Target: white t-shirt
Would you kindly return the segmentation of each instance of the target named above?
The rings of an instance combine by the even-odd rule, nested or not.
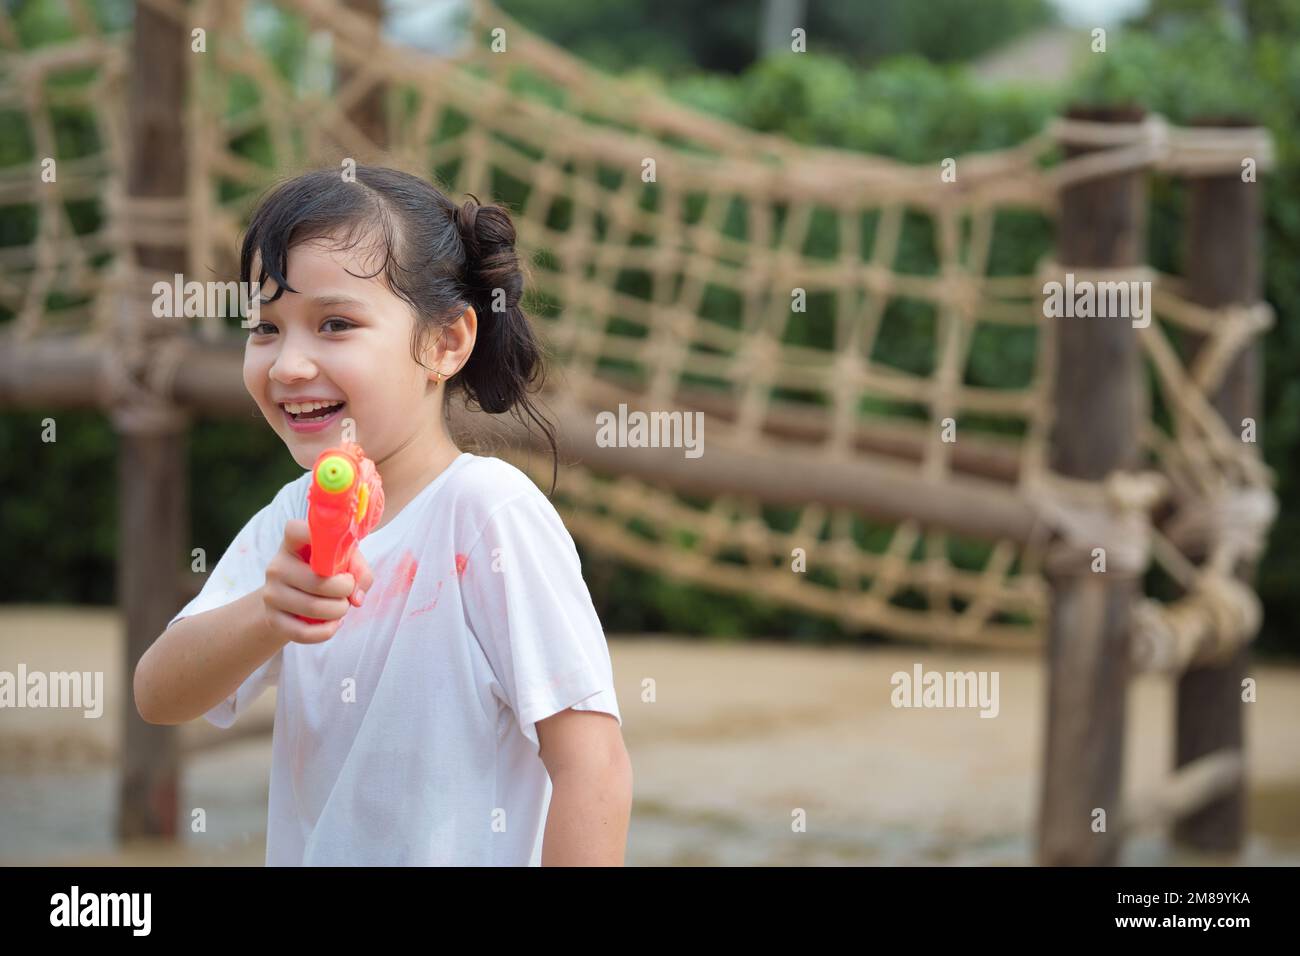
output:
[[[249,676],[233,695],[204,715],[218,727],[227,728],[267,686],[277,685],[267,830],[267,865],[539,865],[552,785],[540,755],[535,722],[568,708],[611,714],[621,724],[608,649],[571,537],[550,501],[524,473],[506,461],[465,452],[392,518],[359,543],[375,577],[361,608],[349,608],[337,633],[320,644],[289,643]],[[239,532],[200,592],[172,621],[222,606],[264,585],[266,566],[282,544],[285,521],[306,517],[309,472],[287,485]]]

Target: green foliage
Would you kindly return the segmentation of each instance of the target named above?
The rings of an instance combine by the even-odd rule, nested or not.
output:
[[[958,69],[936,67],[917,57],[896,58],[870,71],[856,70],[838,59],[812,54],[791,54],[769,58],[757,64],[736,82],[709,75],[686,78],[669,87],[673,95],[688,104],[758,130],[776,132],[801,142],[869,152],[915,163],[930,162],[965,152],[1009,146],[1039,131],[1059,104],[1050,94],[1015,88],[991,90],[973,83]]]
[[[617,4],[586,0],[498,0],[507,13],[546,38],[607,71],[622,72],[632,68],[679,76],[694,69],[739,74],[759,58],[762,6],[760,0],[621,0]],[[909,52],[942,63],[974,58],[1055,19],[1049,0],[870,0],[808,0],[800,25],[806,32],[807,52],[834,56],[861,66]]]
[[[985,0],[976,4],[965,0],[886,0],[864,4],[861,0],[809,0],[807,13],[808,51],[827,52],[862,65],[906,54],[915,55],[941,64],[969,60],[996,49],[1027,32],[1054,22],[1054,11],[1050,3],[1039,0]]]
[[[43,601],[66,603],[110,603],[114,600],[113,569],[117,536],[116,493],[116,440],[103,415],[94,411],[8,412],[0,416],[0,521],[0,560],[9,572],[0,578],[0,602]],[[54,418],[54,441],[45,441],[47,418]]]

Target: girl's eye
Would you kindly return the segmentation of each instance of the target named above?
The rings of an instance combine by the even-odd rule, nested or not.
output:
[[[346,332],[347,329],[353,329],[357,326],[346,319],[326,319],[321,325],[322,330],[331,323],[338,323],[342,325],[342,328],[334,329],[334,332]],[[258,334],[263,334],[267,336],[277,328],[271,323],[258,323],[248,330],[254,337]],[[263,329],[270,329],[270,332],[263,332]]]

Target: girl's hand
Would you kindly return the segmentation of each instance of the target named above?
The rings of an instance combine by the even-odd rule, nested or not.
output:
[[[310,530],[306,520],[294,519],[286,523],[282,547],[268,565],[262,592],[268,628],[279,640],[303,643],[319,643],[333,636],[350,606],[360,606],[365,592],[373,582],[373,576],[359,549],[355,551],[349,571],[325,578],[316,575],[300,556],[303,546],[310,543]],[[323,623],[310,624],[299,617],[315,619]]]

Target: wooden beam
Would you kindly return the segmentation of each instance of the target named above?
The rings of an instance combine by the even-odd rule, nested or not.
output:
[[[923,461],[931,430],[928,424],[880,418],[856,425],[851,443],[854,450],[871,455],[919,463]],[[993,437],[963,435],[962,441],[953,445],[950,460],[953,471],[1013,483],[1018,480],[1021,469],[1019,450],[1013,441],[1000,441]],[[762,435],[809,445],[809,452],[815,454],[831,432],[828,409],[787,401],[771,401],[760,427]],[[715,390],[682,385],[675,393],[673,407],[702,411],[713,419],[730,423],[739,418],[738,398]],[[630,377],[622,377],[610,372],[602,372],[601,378],[592,380],[583,388],[583,403],[595,409],[616,409],[618,401],[635,402],[640,395]]]
[[[102,351],[57,340],[38,339],[19,343],[0,331],[0,407],[100,407]],[[239,370],[243,354],[242,343],[216,344],[194,340],[194,354],[185,360],[177,379],[173,398],[196,413],[237,417],[256,417],[258,410],[243,388]],[[869,456],[918,463],[922,460],[927,436],[922,426],[882,419],[858,424],[852,442],[854,450]],[[1013,443],[968,436],[951,452],[953,472],[1013,485],[1020,474],[1020,457]],[[787,402],[773,402],[761,428],[762,435],[806,445],[814,455],[830,429],[823,410]],[[735,421],[736,401],[711,390],[685,388],[677,391],[676,406],[700,410],[714,420]],[[616,408],[618,401],[636,402],[636,394],[620,392],[616,384],[599,382],[584,403],[594,409],[598,393],[602,408]]]
[[[173,584],[188,528],[185,458],[186,440],[182,419],[145,399],[142,407],[111,409],[119,438],[118,481],[118,600],[126,625],[126,672],[129,686],[139,660],[177,610]],[[129,199],[182,199],[186,194],[185,93],[190,40],[186,25],[147,3],[137,3],[130,61],[132,66],[128,97],[128,148],[127,191]],[[119,791],[117,834],[123,840],[147,836],[175,838],[180,813],[178,736],[174,727],[145,723],[133,705],[124,708],[124,756]],[[143,268],[183,274],[187,266],[185,246],[135,245],[134,256]],[[126,345],[137,334],[147,352],[151,336],[145,317],[124,315],[119,345]],[[144,299],[144,295],[126,296],[123,310]]]
[[[629,475],[653,485],[695,495],[742,494],[752,496],[766,504],[795,506],[811,502],[851,509],[882,521],[913,520],[958,534],[986,540],[1007,539],[1024,544],[1042,530],[1034,510],[1014,490],[998,482],[956,475],[941,481],[925,481],[914,466],[868,458],[820,461],[815,454],[800,458],[797,473],[791,471],[796,454],[705,444],[702,456],[687,459],[682,448],[601,447],[598,443],[594,412],[558,395],[546,410],[558,426],[561,461],[581,463],[599,473]],[[452,427],[459,432],[505,439],[550,453],[536,427],[529,433],[511,417],[467,414],[452,404]]]
[[[1262,230],[1261,183],[1243,181],[1238,173],[1219,176],[1189,177],[1185,226],[1187,295],[1192,302],[1210,307],[1257,302],[1262,288],[1260,241]],[[1215,666],[1194,666],[1179,676],[1176,705],[1177,732],[1175,766],[1181,768],[1200,761],[1205,755],[1227,751],[1244,752],[1244,709],[1240,688],[1249,666],[1249,646],[1243,646],[1227,660]],[[1214,799],[1192,813],[1184,814],[1173,828],[1176,842],[1199,851],[1239,853],[1246,833],[1246,780],[1243,774]],[[1213,398],[1215,407],[1232,431],[1239,434],[1243,417],[1259,418],[1261,342],[1257,339],[1234,358]],[[1214,120],[1200,125],[1256,125],[1245,121]],[[1243,566],[1236,569],[1239,577],[1251,582],[1255,568]],[[1194,340],[1193,350],[1204,344]]]
[[[1047,659],[1048,707],[1038,835],[1038,860],[1041,865],[1114,865],[1118,859],[1122,833],[1121,784],[1129,652],[1130,611],[1141,580],[1132,576],[1092,572],[1089,556],[1069,562],[1049,562],[1047,573],[1051,594]],[[1055,426],[1051,439],[1050,466],[1064,476],[1095,481],[1137,464],[1144,378],[1136,332],[1127,318],[1051,318],[1056,336]],[[1079,183],[1062,191],[1057,254],[1064,270],[1134,266],[1144,261],[1146,174],[1141,170]],[[1069,118],[1109,122],[1137,122],[1141,112],[1075,109]],[[1094,830],[1097,809],[1106,811],[1106,830]],[[1086,147],[1066,144],[1066,157],[1086,152]]]
[[[883,521],[914,519],[931,526],[985,540],[1007,539],[1025,545],[1040,531],[1033,509],[1004,481],[980,476],[986,471],[1003,476],[1010,465],[1001,449],[988,448],[988,457],[979,461],[980,449],[971,448],[970,473],[957,473],[942,481],[923,481],[910,461],[919,460],[920,446],[909,433],[860,431],[860,449],[883,451],[848,460],[821,459],[813,452],[747,450],[706,443],[706,453],[697,459],[685,459],[682,449],[601,448],[596,442],[595,411],[550,392],[544,394],[558,427],[565,461],[578,461],[606,474],[625,474],[685,493],[704,495],[741,492],[767,503],[797,505],[813,501],[857,510]],[[174,378],[170,398],[195,413],[260,420],[260,412],[242,385],[242,348],[197,344]],[[21,345],[11,365],[0,362],[0,402],[24,404],[29,381],[40,381],[43,395],[90,406],[100,372],[96,354],[75,355]],[[468,415],[452,403],[454,426],[473,436],[501,435],[508,440],[548,451],[538,430],[527,432],[511,416]],[[806,438],[822,427],[798,411],[783,419],[774,419],[769,436]],[[789,458],[802,453],[806,464],[795,481],[791,479]],[[623,396],[634,409],[636,396]]]

